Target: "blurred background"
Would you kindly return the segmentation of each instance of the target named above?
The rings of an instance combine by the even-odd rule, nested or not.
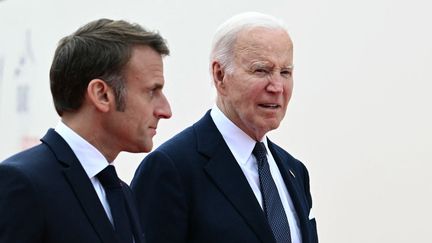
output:
[[[158,30],[168,41],[172,54],[165,59],[166,94],[171,104],[173,118],[161,121],[154,141],[157,146],[197,120],[213,105],[215,96],[208,70],[208,59],[212,36],[218,25],[233,15],[245,11],[257,11],[273,15],[285,20],[294,43],[295,88],[286,116],[280,128],[270,133],[269,137],[305,163],[310,173],[315,215],[317,219],[320,242],[336,243],[431,242],[430,225],[432,197],[432,27],[431,2],[426,0],[374,0],[352,1],[341,0],[309,1],[291,0],[277,1],[239,0],[235,1],[163,0],[154,1],[136,0],[73,1],[43,0],[0,0],[0,131],[3,141],[0,147],[0,161],[13,154],[37,143],[49,127],[55,127],[59,120],[52,103],[49,88],[49,68],[58,40],[89,21],[102,17],[127,20],[138,23],[152,30]],[[132,179],[135,169],[146,154],[121,153],[115,162],[121,178],[128,182]]]

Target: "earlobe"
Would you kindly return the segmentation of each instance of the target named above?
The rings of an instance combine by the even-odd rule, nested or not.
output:
[[[110,87],[108,86],[106,82],[100,79],[94,79],[89,82],[87,89],[87,94],[89,99],[96,109],[101,110],[99,111],[105,112],[109,111],[110,107],[110,102],[112,102],[112,98],[111,91]]]

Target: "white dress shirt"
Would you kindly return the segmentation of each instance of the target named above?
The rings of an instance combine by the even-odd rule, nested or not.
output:
[[[230,120],[225,115],[215,104],[210,114],[216,126],[242,170],[260,205],[263,207],[262,197],[260,187],[257,162],[255,157],[252,153],[256,141],[249,136],[239,128]],[[262,141],[265,145],[267,152],[267,157],[271,174],[275,183],[285,211],[289,224],[292,243],[301,243],[301,233],[297,214],[292,201],[277,165],[268,147],[266,137],[265,135]]]
[[[69,145],[81,164],[91,181],[94,188],[111,223],[113,223],[113,221],[108,201],[107,200],[105,191],[102,185],[96,176],[102,170],[109,165],[108,161],[106,159],[94,146],[89,143],[61,121],[60,121],[56,127],[55,130],[67,143]]]

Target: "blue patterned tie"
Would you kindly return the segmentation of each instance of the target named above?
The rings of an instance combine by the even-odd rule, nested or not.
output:
[[[115,231],[119,243],[133,243],[133,233],[132,233],[130,221],[126,207],[126,199],[123,193],[122,185],[118,177],[114,166],[108,165],[106,168],[97,174],[97,177],[101,183],[105,190],[112,214]]]
[[[289,226],[283,206],[278,192],[274,181],[272,178],[266,154],[266,149],[264,143],[260,142],[257,142],[254,148],[252,154],[256,157],[258,165],[258,169],[260,185],[263,201],[263,208],[269,224],[277,243],[291,243],[291,239]]]

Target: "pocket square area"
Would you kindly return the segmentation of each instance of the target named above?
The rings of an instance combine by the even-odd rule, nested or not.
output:
[[[315,216],[313,212],[313,210],[311,207],[308,218],[310,219],[308,220],[311,220],[315,218]]]

